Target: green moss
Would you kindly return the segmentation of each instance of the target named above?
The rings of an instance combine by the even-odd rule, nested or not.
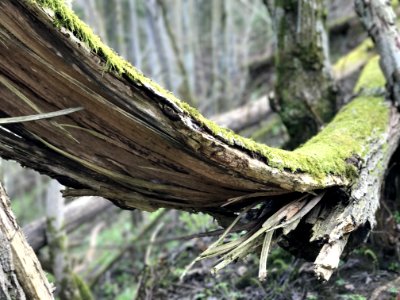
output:
[[[374,55],[373,50],[373,44],[371,39],[367,39],[354,49],[348,54],[339,59],[334,65],[333,70],[335,74],[339,74],[347,69],[347,66],[356,66],[358,67],[370,59]]]
[[[200,124],[204,129],[230,145],[245,149],[251,152],[258,153],[266,162],[270,166],[281,170],[285,169],[294,172],[306,172],[318,179],[322,179],[328,174],[332,174],[349,177],[354,175],[354,167],[346,162],[346,159],[354,155],[362,155],[367,149],[368,139],[378,139],[387,125],[389,110],[382,98],[361,96],[345,107],[323,131],[309,141],[303,146],[292,152],[272,148],[249,139],[239,136],[227,129],[220,127],[213,122],[205,118],[195,109],[180,100],[145,76],[103,43],[92,31],[89,27],[85,24],[60,0],[27,0],[53,10],[55,14],[55,24],[66,28],[72,32],[93,51],[104,59],[109,71],[114,71],[120,76],[124,75],[139,85],[143,85],[177,105]],[[376,58],[367,68],[357,86],[358,90],[362,86],[369,88],[372,82],[373,87],[383,85],[383,77],[379,70]]]
[[[379,66],[379,58],[380,57],[376,56],[371,59],[369,63],[364,67],[363,73],[360,77],[354,89],[355,93],[360,93],[363,89],[368,95],[368,91],[372,91],[379,89],[384,88],[386,82],[381,70]]]

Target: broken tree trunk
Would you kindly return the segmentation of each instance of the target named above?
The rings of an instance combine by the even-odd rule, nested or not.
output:
[[[324,261],[323,253],[341,249],[350,234],[365,224],[374,224],[373,216],[379,200],[376,193],[388,160],[397,145],[399,131],[398,114],[381,95],[376,96],[376,87],[382,87],[384,82],[375,62],[370,64],[358,86],[365,89],[347,106],[317,135],[301,147],[293,151],[285,151],[258,144],[219,127],[141,74],[102,43],[60,0],[4,0],[0,5],[0,117],[13,117],[56,111],[66,108],[84,108],[80,111],[52,119],[8,125],[0,129],[0,156],[12,159],[57,179],[69,188],[64,194],[68,196],[102,196],[120,207],[153,210],[163,207],[211,213],[225,226],[229,226],[242,210],[254,209],[259,211],[258,217],[245,224],[239,222],[233,229],[246,229],[245,243],[236,252],[239,257],[263,244],[262,258],[265,258],[274,230],[285,247],[311,259],[317,258],[317,272],[326,280],[336,264]],[[297,226],[301,230],[308,228],[308,234],[288,233]],[[279,222],[283,222],[285,235],[280,235]],[[371,184],[377,186],[373,193],[367,193]]]

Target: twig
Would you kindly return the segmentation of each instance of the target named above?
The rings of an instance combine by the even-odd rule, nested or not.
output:
[[[52,118],[56,117],[70,114],[79,111],[83,110],[82,106],[81,107],[73,108],[65,109],[47,113],[43,113],[32,115],[16,117],[2,118],[0,118],[0,125],[1,125],[26,122],[30,121],[34,121]]]
[[[187,273],[193,266],[196,262],[207,256],[209,256],[210,252],[219,245],[239,221],[246,212],[247,212],[257,204],[253,204],[244,209],[236,218],[231,224],[223,233],[218,240],[211,245],[193,261],[186,267],[184,271],[180,277],[181,282]]]

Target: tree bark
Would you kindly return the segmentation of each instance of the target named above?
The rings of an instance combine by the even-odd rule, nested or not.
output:
[[[26,299],[39,300],[54,299],[52,293],[52,289],[47,279],[35,254],[26,241],[23,232],[19,227],[11,210],[9,200],[1,184],[0,185],[0,299]]]

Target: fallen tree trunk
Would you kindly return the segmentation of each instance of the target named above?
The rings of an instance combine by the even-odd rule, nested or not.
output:
[[[300,148],[290,152],[258,144],[219,127],[142,75],[108,48],[60,1],[17,1],[5,0],[0,3],[0,112],[2,116],[12,117],[79,107],[84,110],[54,119],[9,125],[1,129],[0,142],[0,156],[12,159],[57,179],[69,188],[64,194],[68,196],[101,196],[124,208],[136,208],[151,210],[163,207],[206,212],[213,215],[227,227],[242,209],[252,209],[256,203],[261,203],[258,218],[251,220],[245,242],[236,254],[240,257],[261,245],[260,240],[265,236],[265,246],[273,231],[285,224],[284,235],[279,235],[284,246],[311,259],[317,258],[317,273],[327,280],[336,263],[325,259],[338,257],[349,235],[366,224],[374,224],[374,214],[379,202],[378,188],[369,194],[370,185],[378,187],[389,158],[397,146],[399,130],[398,114],[375,90],[385,84],[374,62],[368,67],[358,86],[365,90],[338,114],[328,126]],[[298,231],[307,228],[308,234],[289,233],[296,227]],[[242,228],[240,223],[234,228]]]
[[[238,132],[261,122],[265,120],[272,115],[272,112],[269,105],[269,100],[267,96],[265,96],[257,100],[249,102],[246,104],[237,108],[221,114],[211,117],[210,119],[215,122],[219,125],[230,129],[236,132]]]
[[[64,227],[66,233],[70,233],[74,231],[83,224],[91,221],[98,215],[104,212],[108,211],[108,209],[112,207],[112,202],[96,197],[82,197],[75,200],[65,206]],[[24,226],[23,230],[29,244],[34,249],[35,253],[43,247],[47,245],[46,230],[46,218],[44,217],[25,226]]]

